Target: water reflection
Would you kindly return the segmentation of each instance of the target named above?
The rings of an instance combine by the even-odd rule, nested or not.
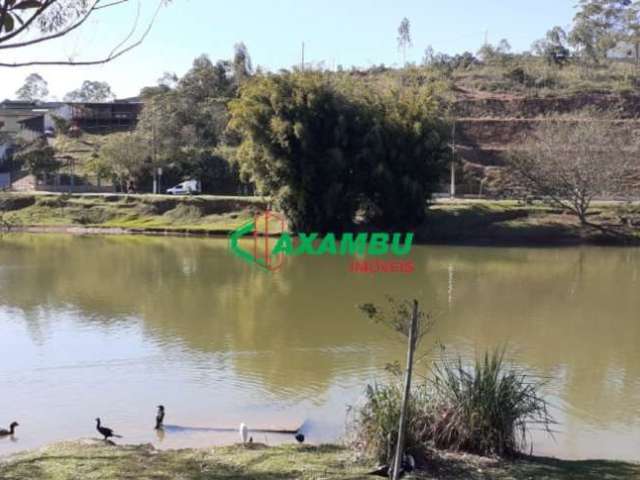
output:
[[[32,414],[28,406],[47,405],[56,415],[69,416],[77,408],[72,396],[83,398],[89,405],[80,412],[94,419],[93,407],[127,419],[133,437],[149,440],[141,418],[161,400],[190,411],[182,414],[186,424],[227,425],[253,415],[254,422],[299,422],[315,415],[327,420],[323,440],[339,435],[345,404],[355,400],[363,382],[382,374],[384,363],[401,358],[403,345],[382,328],[365,322],[355,308],[358,303],[380,299],[385,294],[416,297],[439,318],[432,337],[467,356],[507,343],[521,366],[554,379],[548,387],[563,425],[557,443],[544,443],[545,452],[571,456],[603,456],[598,436],[612,439],[607,456],[635,458],[640,440],[640,335],[638,283],[640,250],[604,248],[536,249],[416,247],[411,256],[416,265],[415,275],[359,275],[349,273],[347,261],[341,258],[288,258],[281,273],[267,274],[229,256],[225,240],[127,237],[7,236],[0,239],[0,326],[3,338],[12,344],[0,367],[0,385],[24,403],[24,416]],[[16,402],[1,397],[0,412],[9,411]],[[101,384],[105,395],[98,401],[88,392]],[[86,429],[69,429],[70,436],[87,436]],[[53,428],[55,421],[45,421],[45,428]],[[162,445],[175,445],[166,437]]]

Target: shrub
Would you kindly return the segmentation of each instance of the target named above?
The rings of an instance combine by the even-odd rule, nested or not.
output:
[[[14,156],[15,160],[21,164],[24,164],[28,171],[32,174],[39,177],[54,173],[63,165],[55,156],[55,150],[47,143],[46,139],[38,139],[20,149]]]
[[[527,436],[531,425],[542,425],[548,432],[553,420],[548,410],[548,405],[540,393],[541,383],[529,376],[507,365],[504,359],[504,351],[497,350],[476,361],[472,367],[466,367],[460,357],[452,361],[443,361],[436,364],[431,379],[413,388],[407,419],[406,451],[418,459],[425,458],[429,447],[457,451],[462,451],[483,455],[512,455],[523,450],[527,444]],[[390,462],[397,437],[402,391],[400,382],[367,386],[363,404],[353,410],[348,426],[352,446],[361,452],[382,462]]]
[[[168,217],[172,220],[178,222],[187,223],[199,220],[202,216],[202,211],[197,206],[193,205],[183,204],[179,204],[173,209],[163,214]]]
[[[32,206],[36,201],[34,195],[14,195],[13,194],[9,195],[0,197],[0,211],[11,211],[18,210]]]
[[[513,82],[526,86],[531,86],[534,84],[534,80],[531,76],[527,74],[523,68],[518,66],[509,70],[504,74],[505,78]]]
[[[84,225],[98,225],[110,221],[116,216],[114,212],[101,208],[83,208],[83,209],[75,211],[70,214],[73,223]]]
[[[55,195],[53,196],[41,196],[37,198],[36,203],[37,206],[45,207],[58,208],[64,208],[67,204],[67,197],[64,195]]]
[[[401,382],[394,382],[389,384],[376,384],[367,386],[363,405],[354,411],[355,415],[351,420],[349,425],[353,446],[368,456],[375,458],[380,462],[390,464],[394,455],[397,438],[403,391]],[[426,413],[430,410],[425,388],[415,388],[409,403],[406,427],[405,452],[411,454],[415,457],[420,457],[424,450],[424,446],[429,439],[430,414]]]
[[[540,394],[540,383],[513,368],[507,366],[504,360],[504,351],[497,350],[490,354],[485,352],[484,358],[476,361],[472,369],[465,368],[460,358],[452,362],[442,362],[436,366],[433,381],[434,393],[437,400],[435,422],[432,426],[432,437],[436,446],[441,448],[466,451],[483,455],[510,455],[519,452],[526,446],[529,425],[540,424],[548,431],[552,420],[545,401]]]

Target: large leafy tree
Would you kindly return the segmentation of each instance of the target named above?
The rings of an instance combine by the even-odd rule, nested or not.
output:
[[[570,51],[567,46],[567,34],[561,27],[556,26],[547,32],[545,38],[537,41],[531,46],[534,53],[544,58],[548,64],[562,67],[570,60]]]
[[[579,0],[578,11],[575,16],[573,27],[569,35],[569,42],[576,47],[583,57],[594,62],[598,62],[606,58],[607,53],[621,41],[637,37],[634,33],[638,25],[638,3],[631,0]]]
[[[207,56],[203,55],[195,59],[191,69],[181,78],[174,82],[175,77],[171,76],[171,82],[162,81],[157,87],[145,88],[142,93],[145,98],[145,103],[137,128],[139,136],[147,144],[153,164],[168,170],[174,177],[195,176],[203,180],[204,189],[219,184],[220,178],[232,175],[232,170],[227,163],[218,153],[218,147],[222,143],[228,119],[227,104],[236,94],[238,84],[251,77],[252,71],[248,52],[244,44],[238,44],[233,61],[220,61],[213,63]]]
[[[120,184],[122,190],[126,190],[126,187],[129,182],[135,180],[137,184],[145,173],[148,165],[146,161],[148,156],[144,143],[139,139],[135,133],[125,132],[111,134],[101,148],[98,157],[93,158],[90,164],[95,173],[104,176],[112,175],[117,183]]]
[[[70,92],[65,95],[64,100],[72,102],[105,102],[113,100],[115,96],[110,86],[107,82],[87,80],[83,82],[81,87]]]
[[[363,176],[363,197],[369,219],[386,227],[414,227],[424,220],[426,212],[426,203],[437,188],[449,157],[447,130],[439,115],[439,107],[430,91],[418,88],[405,87],[404,89],[369,93],[365,103],[371,123],[364,138],[364,151],[360,156],[362,161],[358,168],[359,174]]]
[[[16,91],[16,95],[19,100],[34,101],[45,100],[49,94],[48,83],[42,76],[37,73],[32,73],[27,76],[23,85]]]
[[[304,231],[340,231],[352,225],[357,211],[367,212],[369,220],[376,221],[387,227],[412,227],[423,219],[427,200],[441,172],[446,146],[446,137],[436,118],[436,106],[427,92],[375,92],[351,81],[338,85],[325,75],[311,72],[256,77],[242,87],[239,98],[230,103],[230,127],[242,139],[236,155],[242,174],[255,183],[259,190],[272,196],[276,204],[287,216],[293,229]]]
[[[351,223],[356,210],[360,188],[355,185],[361,181],[355,168],[360,155],[364,154],[362,139],[366,132],[357,107],[334,88],[326,77],[317,73],[299,74],[286,74],[279,76],[262,76],[242,86],[240,98],[230,103],[231,122],[230,127],[241,136],[242,140],[237,152],[241,173],[255,184],[260,191],[272,195],[280,209],[285,213],[295,230],[337,230]]]
[[[89,18],[95,17],[104,9],[124,9],[128,0],[0,0],[0,51],[8,52],[33,45],[38,45],[67,35],[83,26]],[[48,60],[36,58],[15,62],[0,62],[0,67],[17,67],[37,65],[93,65],[107,63],[134,49],[144,41],[154,23],[160,8],[171,0],[157,0],[157,6],[146,25],[141,25],[139,11],[132,19],[132,26],[126,37],[115,46],[111,46],[103,56],[91,59],[64,59]]]
[[[55,149],[49,145],[45,139],[40,139],[22,147],[15,155],[15,160],[19,163],[23,164],[30,173],[38,177],[46,177],[51,174],[56,172],[62,165],[60,161],[55,156]]]

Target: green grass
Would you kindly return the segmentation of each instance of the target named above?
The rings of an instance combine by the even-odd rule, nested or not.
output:
[[[256,210],[264,208],[264,199],[249,197],[225,197],[205,196],[180,198],[162,195],[157,196],[133,195],[53,195],[1,194],[0,199],[0,212],[5,225],[10,225],[17,229],[26,226],[44,227],[77,226],[170,231],[199,231],[211,233],[226,233],[238,227],[248,220]]]
[[[227,234],[250,219],[254,213],[265,208],[267,199],[260,197],[228,197],[218,196],[176,197],[165,195],[71,195],[1,193],[0,198],[0,226],[9,225],[16,229],[23,227],[95,227],[185,233]],[[617,235],[612,235],[593,227],[582,228],[575,217],[539,203],[527,205],[513,201],[469,200],[442,200],[430,206],[427,221],[416,230],[416,241],[424,243],[444,243],[526,245],[548,245],[590,243],[606,243],[621,244],[640,241],[640,228],[628,228],[621,224],[621,218],[633,218],[640,226],[640,206],[607,202],[595,204],[590,219],[596,224],[612,227]]]
[[[580,226],[576,216],[538,202],[528,205],[516,201],[470,200],[461,200],[453,201],[443,200],[431,206],[427,221],[418,229],[416,237],[427,243],[444,243],[512,245],[535,245],[592,244],[626,244],[640,242],[640,228],[626,226],[622,220],[629,217],[640,221],[640,205],[617,202],[596,202],[593,207],[588,219],[596,226]]]
[[[100,441],[87,440],[52,445],[36,451],[24,453],[0,460],[0,477],[4,480],[183,480],[243,479],[264,480],[291,479],[366,479],[377,478],[365,475],[375,465],[357,460],[353,452],[336,445],[267,447],[259,444],[250,447],[232,446],[198,450],[192,449],[159,451],[148,445],[128,446],[109,446]],[[618,480],[640,478],[640,465],[611,461],[566,461],[543,458],[530,458],[509,462],[486,458],[434,452],[424,470],[409,478],[450,480],[457,479],[482,480],[494,479],[499,480]]]
[[[146,445],[119,447],[108,446],[98,441],[87,441],[80,443],[61,443],[38,451],[16,456],[0,467],[0,478],[7,480],[37,479],[46,480],[81,479],[119,480],[132,479],[136,480],[246,478],[256,479],[325,478],[330,479],[347,478],[351,475],[362,474],[365,470],[362,465],[353,464],[351,453],[339,447],[327,446],[312,447],[308,446],[294,446],[270,448],[261,445],[226,447],[203,450],[158,451]]]
[[[552,67],[539,58],[515,57],[502,64],[498,63],[473,66],[465,70],[456,70],[451,77],[454,84],[473,90],[519,94],[528,96],[567,95],[602,92],[607,93],[632,93],[637,91],[638,70],[632,62],[615,60],[611,60],[600,65],[580,65],[573,63],[562,68]],[[519,68],[526,74],[526,81],[522,83],[514,80],[510,73]]]

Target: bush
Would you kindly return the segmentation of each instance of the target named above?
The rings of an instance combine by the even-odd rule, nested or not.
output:
[[[96,225],[101,224],[107,222],[115,217],[115,214],[104,209],[97,209],[92,208],[88,209],[85,209],[74,212],[70,215],[72,222],[77,224],[84,225]]]
[[[36,201],[36,205],[43,207],[60,208],[64,208],[68,204],[66,195],[54,195],[52,196],[39,196]]]
[[[202,216],[202,211],[197,206],[193,205],[183,204],[179,204],[173,209],[165,213],[164,216],[168,217],[172,220],[176,222],[188,223],[199,220]]]
[[[353,437],[353,446],[358,450],[382,463],[390,464],[395,453],[403,391],[402,382],[395,382],[387,385],[367,385],[364,405],[356,410],[350,426]],[[429,439],[428,431],[430,427],[429,402],[424,388],[415,388],[412,394],[407,415],[405,446],[405,452],[420,458]]]
[[[20,149],[14,156],[15,160],[26,167],[29,173],[39,177],[54,173],[63,165],[55,156],[55,150],[47,143],[46,139],[38,139]]]
[[[418,459],[426,457],[429,447],[487,455],[512,455],[525,449],[529,425],[540,424],[548,431],[553,420],[548,411],[548,407],[540,392],[541,384],[530,377],[506,365],[503,351],[498,350],[477,360],[472,368],[467,368],[459,357],[453,361],[443,361],[436,364],[431,380],[413,387],[407,419],[406,451]],[[368,386],[363,404],[354,410],[348,426],[352,444],[357,450],[382,462],[391,462],[397,437],[402,393],[401,382],[394,382],[389,384]]]
[[[34,195],[18,195],[11,194],[4,196],[0,197],[0,211],[6,212],[11,211],[18,210],[32,206],[36,201]]]
[[[528,427],[534,424],[543,425],[548,432],[552,419],[547,408],[547,404],[540,394],[540,384],[529,376],[507,366],[504,360],[504,352],[495,350],[492,354],[485,353],[484,358],[476,361],[473,369],[465,368],[460,358],[452,362],[443,362],[436,366],[433,383],[437,400],[435,422],[432,428],[433,441],[438,448],[461,450],[483,455],[510,455],[521,451],[526,446]]]
[[[534,81],[532,77],[528,75],[522,67],[516,67],[509,70],[504,74],[505,78],[511,81],[525,86],[529,86],[533,85]]]

